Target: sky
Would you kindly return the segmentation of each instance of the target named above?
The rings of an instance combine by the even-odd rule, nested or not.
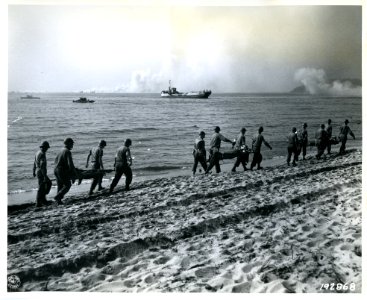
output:
[[[159,92],[168,87],[168,80],[180,91],[210,89],[214,92],[237,92],[254,93],[287,92],[300,85],[318,85],[307,90],[360,95],[361,89],[352,85],[339,82],[340,78],[362,78],[362,6],[185,6],[163,5],[159,6],[83,5],[8,5],[8,90],[27,92],[77,92],[81,91],[112,92]]]

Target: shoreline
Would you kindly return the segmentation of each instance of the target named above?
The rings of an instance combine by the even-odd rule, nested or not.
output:
[[[192,165],[189,167],[183,167],[182,169],[176,170],[170,172],[141,175],[137,176],[133,171],[133,179],[132,186],[135,183],[140,183],[156,179],[167,178],[172,178],[182,176],[192,177],[192,173],[191,169]],[[30,191],[10,193],[8,191],[8,208],[32,205],[36,203],[35,202],[37,192],[37,188],[35,188]],[[66,197],[77,197],[83,194],[85,197],[90,188],[91,180],[84,180],[81,185],[77,185],[77,180],[72,186]],[[266,168],[280,166],[285,164],[286,156],[278,156],[268,159],[264,159],[261,165]],[[232,159],[221,160],[221,166],[222,172],[230,172],[235,160]],[[56,185],[53,185],[49,195],[47,195],[48,200],[52,200],[56,193]],[[109,179],[104,178],[103,184],[105,188],[107,186],[112,182],[114,172],[112,172]],[[196,176],[204,174],[202,168],[199,163]],[[125,177],[123,175],[117,187],[124,186]],[[309,151],[308,158],[314,156],[316,152],[314,151]],[[242,172],[242,166],[238,166],[237,170]],[[247,163],[248,168],[251,163],[252,156],[250,156],[251,160]],[[212,173],[215,173],[215,168],[213,168]],[[359,148],[358,146],[353,148]]]
[[[37,192],[37,188],[35,188],[29,191],[18,193],[7,193],[8,203],[8,210],[12,211],[15,210],[34,206]],[[191,170],[192,164],[191,166],[165,173],[159,173],[137,176],[135,173],[133,168],[133,177],[132,186],[137,183],[140,184],[146,181],[156,180],[154,179],[173,178],[183,176],[192,177]],[[66,198],[73,197],[87,197],[90,188],[91,180],[84,180],[81,185],[77,185],[77,181],[73,184],[70,190],[66,195]],[[286,165],[286,156],[277,156],[269,159],[264,159],[261,164],[265,168],[271,168]],[[235,160],[232,159],[221,160],[221,173],[231,172],[231,169]],[[317,153],[315,146],[308,150],[307,159],[313,158]],[[104,178],[102,185],[107,188],[112,181],[114,172],[112,172],[109,179]],[[53,198],[56,194],[56,185],[53,185],[47,199],[53,201]],[[199,163],[196,176],[203,175],[203,171]],[[117,189],[124,185],[125,177],[123,175],[120,180]],[[361,150],[362,146],[354,145],[348,149],[357,149]],[[237,169],[237,172],[243,172],[241,164]],[[252,157],[251,155],[247,168],[251,163]],[[212,174],[215,174],[215,168],[212,168]],[[332,154],[336,154],[335,148]],[[95,191],[95,195],[99,195],[99,193]]]
[[[298,167],[277,166],[258,171],[229,173],[154,179],[136,184],[130,192],[124,192],[121,187],[112,194],[101,194],[89,199],[83,196],[66,199],[64,206],[50,206],[38,209],[25,209],[8,213],[8,274],[18,275],[23,284],[18,291],[40,291],[44,290],[63,291],[146,292],[331,292],[320,288],[320,283],[343,282],[349,286],[351,292],[361,292],[361,222],[362,150],[349,148],[345,156],[332,155],[320,160],[314,158],[299,162]]]

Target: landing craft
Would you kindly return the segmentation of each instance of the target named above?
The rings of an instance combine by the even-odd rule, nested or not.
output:
[[[171,79],[169,82],[169,86],[168,90],[163,90],[161,93],[161,97],[166,98],[208,98],[211,94],[211,90],[195,91],[188,92],[184,93],[178,91],[175,87],[171,87]]]

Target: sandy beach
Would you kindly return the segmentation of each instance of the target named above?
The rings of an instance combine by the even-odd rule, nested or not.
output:
[[[224,172],[220,174],[172,177],[133,183],[129,192],[123,191],[123,180],[113,194],[101,193],[87,199],[86,194],[67,197],[63,206],[52,205],[36,209],[32,206],[9,207],[8,218],[8,275],[18,275],[22,285],[15,291],[69,291],[136,292],[309,292],[361,292],[362,278],[361,235],[362,217],[361,213],[362,191],[362,150],[350,149],[345,156],[330,155],[318,161],[313,157],[299,162],[297,167],[289,167],[284,164],[253,171]],[[341,283],[346,289],[337,290]],[[327,289],[323,284],[330,284]]]

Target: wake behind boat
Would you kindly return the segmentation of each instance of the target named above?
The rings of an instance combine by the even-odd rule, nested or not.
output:
[[[183,93],[178,91],[175,87],[171,87],[171,81],[169,81],[169,86],[168,90],[163,90],[161,93],[161,97],[168,98],[207,98],[211,95],[211,91],[209,90],[198,91],[194,91]]]
[[[93,103],[96,101],[88,99],[85,97],[81,97],[77,100],[73,100],[73,102],[78,103]]]

